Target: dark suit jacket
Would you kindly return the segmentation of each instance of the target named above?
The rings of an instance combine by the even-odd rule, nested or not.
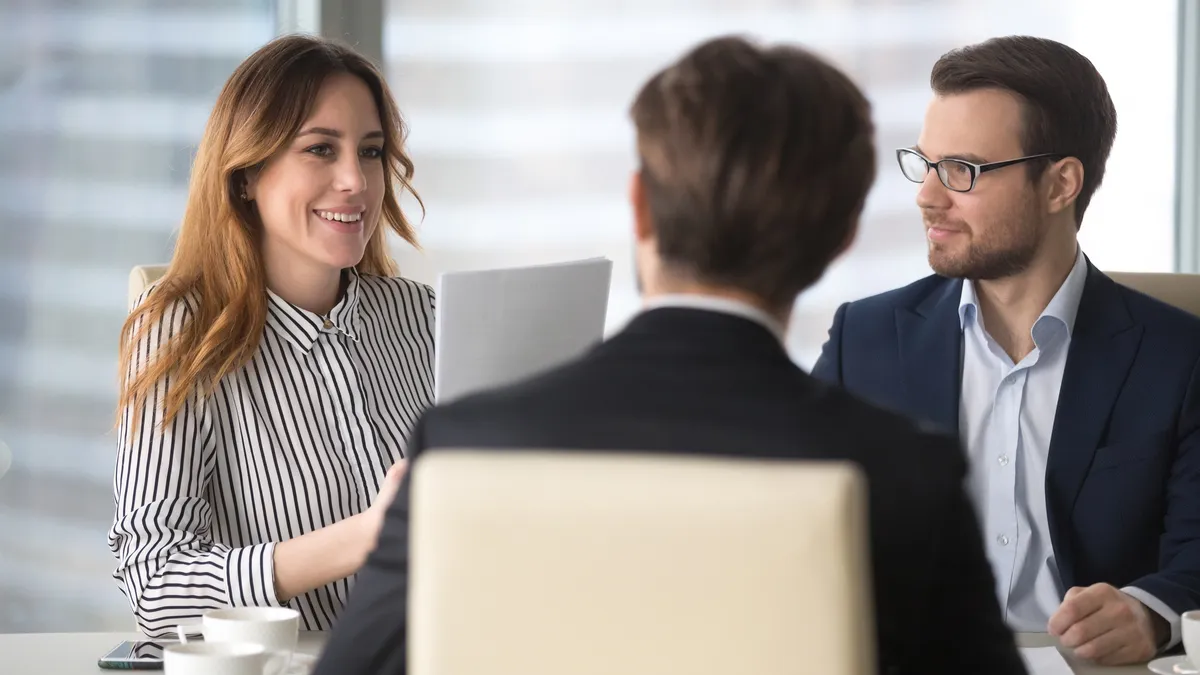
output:
[[[662,308],[640,315],[622,332],[575,363],[519,385],[430,410],[415,430],[409,456],[419,463],[421,455],[440,447],[602,450],[745,457],[760,460],[849,459],[865,470],[870,498],[870,532],[881,673],[1024,673],[1011,633],[1003,624],[975,516],[962,488],[966,465],[957,442],[947,437],[922,432],[902,417],[878,410],[807,375],[793,364],[777,339],[765,328],[744,318],[694,309]],[[408,549],[408,484],[406,480],[388,513],[377,548],[365,566],[316,672],[320,675],[404,672]]]
[[[1200,319],[1116,283],[1090,265],[1070,343],[1049,450],[1045,489],[1053,549],[1064,588],[1102,583],[1142,588],[1180,613],[1200,606]],[[961,331],[958,310],[962,281],[933,276],[901,289],[841,306],[813,375],[842,386],[874,403],[957,433],[959,418]]]

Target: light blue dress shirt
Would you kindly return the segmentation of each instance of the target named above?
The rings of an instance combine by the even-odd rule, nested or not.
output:
[[[1064,594],[1050,537],[1045,490],[1047,459],[1070,341],[1087,274],[1087,261],[1080,250],[1070,274],[1031,328],[1034,349],[1016,364],[986,331],[972,281],[963,283],[959,307],[963,354],[959,418],[960,434],[969,458],[968,490],[981,522],[985,546],[995,576],[997,597],[1010,627],[1017,632],[1046,632],[1049,618],[1059,608]],[[1179,616],[1158,599],[1136,587],[1122,590],[1165,618],[1172,625],[1170,647],[1179,642]]]

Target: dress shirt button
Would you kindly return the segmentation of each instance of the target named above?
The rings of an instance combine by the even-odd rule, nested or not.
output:
[[[334,325],[332,321],[328,319],[325,319],[323,323],[323,328],[327,330],[331,329],[335,326]]]
[[[999,535],[997,538],[997,542],[1002,546],[1008,546],[1010,539],[1005,535]]]
[[[1000,455],[998,458],[998,462],[1000,466],[1007,466],[1010,461],[1009,457],[1006,455]]]

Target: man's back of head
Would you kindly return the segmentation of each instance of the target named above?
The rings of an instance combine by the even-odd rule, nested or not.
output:
[[[876,160],[870,105],[856,85],[843,73],[811,53],[793,46],[760,47],[738,37],[723,37],[702,44],[650,79],[631,105],[640,163],[631,191],[636,223],[640,280],[647,295],[678,292],[734,295],[785,318],[797,294],[819,279],[831,261],[850,244],[875,174]]]

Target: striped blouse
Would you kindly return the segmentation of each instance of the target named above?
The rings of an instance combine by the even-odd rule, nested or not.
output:
[[[405,456],[406,438],[433,396],[434,298],[429,286],[399,278],[360,276],[352,270],[344,297],[326,318],[303,310],[270,293],[266,326],[252,361],[222,380],[211,396],[188,403],[167,431],[160,430],[158,410],[147,411],[138,427],[154,431],[129,437],[130,411],[121,420],[114,483],[116,512],[108,542],[119,563],[113,576],[129,600],[141,630],[158,637],[209,609],[231,606],[276,606],[273,557],[275,543],[327,526],[364,511],[371,503],[390,465]],[[287,604],[301,613],[301,630],[329,630],[346,601],[353,580],[344,579],[291,599]],[[148,335],[137,351],[142,358],[184,322],[191,311],[181,301]]]

